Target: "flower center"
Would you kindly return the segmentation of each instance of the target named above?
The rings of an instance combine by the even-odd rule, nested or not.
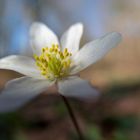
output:
[[[36,59],[36,64],[39,69],[40,70],[42,75],[46,77],[46,78],[50,80],[61,79],[61,78],[66,76],[68,75],[71,63],[71,58],[72,54],[68,52],[68,50],[66,47],[63,52],[59,49],[58,45],[51,45],[53,46],[49,48],[47,47],[42,48],[42,52],[40,56],[34,55],[35,61]]]

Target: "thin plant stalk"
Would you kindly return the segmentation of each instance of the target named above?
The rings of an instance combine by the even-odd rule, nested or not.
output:
[[[79,137],[79,140],[84,140],[84,138],[79,126],[76,118],[72,109],[72,108],[69,103],[67,99],[62,95],[61,96],[65,104],[71,119],[76,130]]]

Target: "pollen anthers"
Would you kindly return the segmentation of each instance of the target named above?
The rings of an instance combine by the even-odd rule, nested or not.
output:
[[[67,76],[69,72],[69,70],[71,63],[71,58],[72,54],[68,52],[68,49],[66,48],[62,51],[61,52],[58,45],[52,45],[52,47],[48,48],[49,47],[44,47],[42,48],[42,52],[40,56],[34,55],[35,61],[36,59],[36,64],[41,72],[41,74],[47,78],[47,79],[52,80],[61,78]]]

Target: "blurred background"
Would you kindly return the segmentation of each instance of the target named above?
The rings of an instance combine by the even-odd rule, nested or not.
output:
[[[102,92],[99,99],[95,100],[91,103],[77,101],[79,100],[69,99],[76,115],[79,124],[87,140],[140,140],[140,13],[140,0],[58,0],[0,0],[0,58],[11,54],[30,55],[32,54],[29,43],[29,35],[28,33],[31,23],[35,21],[40,21],[45,23],[60,37],[65,30],[71,25],[77,22],[82,22],[84,25],[84,34],[81,42],[81,46],[85,43],[94,39],[100,37],[108,32],[115,31],[119,32],[123,35],[123,40],[118,47],[114,49],[103,59],[88,69],[82,72],[80,76],[92,81],[90,82]],[[61,140],[77,140],[77,134],[69,117],[66,109],[60,97],[43,94],[15,113],[0,114],[0,140]],[[2,89],[6,82],[11,79],[22,76],[21,75],[12,71],[0,70],[0,88]]]

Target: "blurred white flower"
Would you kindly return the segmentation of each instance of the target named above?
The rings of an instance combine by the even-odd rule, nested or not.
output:
[[[5,112],[14,111],[25,104],[27,102],[38,95],[42,92],[47,90],[51,85],[56,84],[59,93],[65,96],[70,96],[79,98],[83,99],[87,99],[98,96],[97,90],[92,87],[87,81],[82,79],[78,77],[78,73],[92,64],[99,60],[112,48],[118,45],[121,40],[121,34],[114,32],[110,33],[98,39],[88,43],[79,50],[79,45],[80,41],[83,31],[83,26],[80,22],[70,27],[62,36],[59,43],[57,36],[45,25],[41,23],[37,22],[31,26],[30,33],[30,38],[32,49],[33,49],[34,57],[30,57],[14,55],[3,58],[0,61],[0,69],[7,69],[16,71],[26,76],[19,78],[9,81],[0,95],[0,112]]]

